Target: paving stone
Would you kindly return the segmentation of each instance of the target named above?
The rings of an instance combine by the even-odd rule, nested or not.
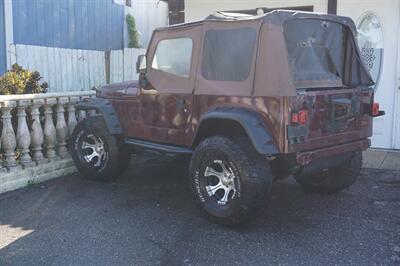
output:
[[[400,168],[400,152],[387,152],[387,154],[380,168],[381,169],[395,170],[399,170]]]
[[[371,149],[366,151],[363,154],[363,158],[364,162],[363,167],[365,168],[380,169],[381,166],[384,161],[387,154],[387,152],[385,151]]]

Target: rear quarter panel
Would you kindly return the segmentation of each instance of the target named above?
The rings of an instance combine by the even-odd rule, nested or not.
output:
[[[287,119],[287,111],[288,97],[257,97],[235,96],[198,95],[194,95],[194,104],[192,124],[191,132],[193,136],[199,126],[199,122],[203,114],[207,113],[217,108],[225,107],[240,108],[245,108],[255,112],[263,117],[264,121],[267,126],[267,130],[273,138],[274,143],[279,151],[283,152],[287,149],[286,144],[286,137],[285,122]]]

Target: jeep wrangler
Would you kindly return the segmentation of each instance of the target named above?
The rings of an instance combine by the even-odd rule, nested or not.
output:
[[[356,27],[350,18],[331,15],[277,10],[260,16],[235,15],[226,13],[216,13],[202,21],[157,29],[153,34],[146,55],[139,56],[137,63],[139,80],[105,86],[98,90],[97,97],[78,103],[79,110],[96,110],[97,115],[81,121],[75,129],[70,141],[73,159],[80,172],[86,177],[98,180],[109,180],[121,174],[127,167],[132,153],[155,151],[167,155],[173,154],[190,158],[189,177],[194,197],[210,219],[216,222],[232,226],[243,224],[260,215],[270,203],[272,181],[291,176],[307,191],[331,193],[343,190],[355,182],[362,168],[362,151],[370,146],[373,117],[385,114],[374,101],[373,82],[361,59],[356,40]]]

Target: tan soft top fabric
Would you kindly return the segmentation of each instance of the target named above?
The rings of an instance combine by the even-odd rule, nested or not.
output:
[[[296,11],[284,10],[275,10],[268,13],[259,16],[245,15],[240,14],[239,16],[235,16],[233,13],[217,12],[207,17],[205,21],[237,21],[256,20],[260,20],[264,23],[279,25],[283,25],[286,21],[294,19],[301,19],[306,18],[319,19],[333,21],[350,26],[353,31],[356,32],[356,28],[354,23],[351,18],[341,16],[326,14],[311,12]]]
[[[369,86],[373,84],[368,72],[361,62],[359,50],[355,41],[356,29],[354,22],[350,18],[325,14],[314,13],[283,10],[276,10],[260,16],[242,15],[218,12],[201,21],[177,25],[169,27],[157,29],[155,35],[158,41],[163,34],[163,31],[173,31],[185,33],[191,32],[189,35],[193,38],[199,40],[203,37],[206,31],[212,29],[233,29],[250,27],[256,29],[258,42],[253,58],[253,64],[247,80],[238,82],[217,81],[207,80],[204,78],[200,70],[203,45],[199,47],[198,55],[193,56],[192,71],[197,71],[197,79],[195,89],[195,94],[200,94],[248,96],[293,96],[297,95],[296,88],[298,85],[294,83],[284,32],[284,25],[286,21],[297,19],[319,19],[338,23],[347,26],[350,31],[352,39],[346,47],[353,50],[352,57],[346,60],[346,64],[350,64],[349,74],[358,73],[360,80],[364,80]],[[312,84],[318,88],[318,82],[322,83],[324,81],[320,80]],[[184,83],[176,85],[180,88]]]

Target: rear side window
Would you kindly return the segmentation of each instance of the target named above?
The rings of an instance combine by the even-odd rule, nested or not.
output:
[[[163,40],[158,43],[154,58],[153,57],[152,68],[158,70],[171,74],[183,77],[189,77],[192,55],[193,44],[192,39],[188,38],[178,38],[176,39],[169,39]]]
[[[248,78],[253,60],[253,56],[256,45],[256,30],[252,28],[242,28],[240,29],[216,30],[208,30],[205,35],[202,64],[202,74],[205,79],[217,81],[243,81]]]

